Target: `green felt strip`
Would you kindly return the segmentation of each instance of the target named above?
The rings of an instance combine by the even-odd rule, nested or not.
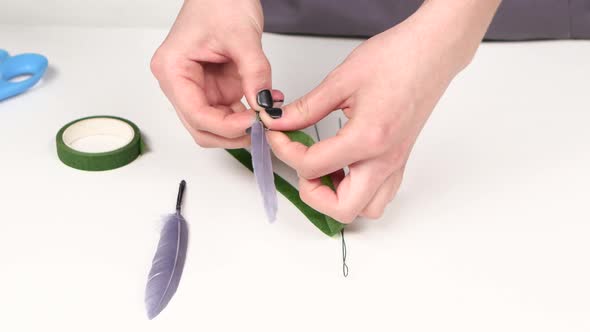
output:
[[[275,173],[274,177],[276,189],[292,203],[319,229],[328,236],[332,236],[338,233],[344,228],[343,224],[317,211],[309,206],[301,200],[298,190],[287,181]],[[227,151],[244,166],[253,172],[251,156],[247,150],[243,149],[232,149]],[[314,143],[313,139],[303,132],[285,132],[290,138],[308,146]],[[326,176],[321,179],[323,183],[334,189],[333,183],[330,177]]]
[[[58,157],[64,164],[77,169],[91,171],[98,171],[109,170],[124,166],[130,163],[137,158],[145,147],[142,141],[139,129],[134,123],[122,118],[111,116],[93,116],[76,120],[69,123],[60,129],[56,136],[56,144]],[[132,127],[134,134],[132,141],[126,145],[118,149],[112,151],[96,153],[90,153],[75,150],[65,144],[63,137],[65,130],[72,125],[83,120],[95,119],[97,118],[108,118],[123,121]]]

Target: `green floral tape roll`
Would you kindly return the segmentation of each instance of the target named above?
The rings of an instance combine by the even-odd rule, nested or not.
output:
[[[122,118],[111,116],[92,116],[73,121],[65,125],[57,134],[56,139],[57,153],[59,158],[64,164],[77,169],[89,171],[99,171],[115,169],[127,165],[136,159],[144,149],[140,131],[134,123]]]

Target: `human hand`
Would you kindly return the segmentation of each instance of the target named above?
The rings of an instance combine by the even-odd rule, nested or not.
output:
[[[272,85],[270,64],[263,52],[261,44],[261,36],[263,29],[263,15],[259,0],[245,0],[241,1],[227,0],[186,0],[168,36],[153,56],[151,68],[163,91],[174,107],[180,119],[200,146],[207,147],[240,148],[250,146],[250,138],[245,132],[256,119],[255,112],[247,108],[241,101],[244,94],[251,108],[264,109],[257,105],[256,96],[259,91],[270,89]],[[285,98],[280,91],[266,91],[266,97],[281,101]]]
[[[345,223],[349,223],[359,216],[378,218],[395,195],[401,183],[406,163],[415,141],[436,104],[455,75],[469,63],[497,6],[496,0],[485,0],[486,6],[467,4],[462,11],[483,27],[469,21],[461,28],[462,20],[454,16],[455,7],[446,5],[448,17],[444,15],[446,11],[426,3],[424,9],[400,25],[370,39],[359,47],[316,88],[300,99],[285,107],[281,119],[273,119],[262,111],[261,118],[272,131],[267,132],[269,142],[276,156],[297,171],[300,178],[299,187],[301,199],[317,210]],[[322,141],[308,148],[302,144],[290,141],[288,137],[279,131],[300,129],[310,126],[336,109],[341,109],[349,120],[336,136]],[[336,192],[321,183],[319,177],[331,173],[336,185]],[[448,18],[446,22],[435,22],[441,17]],[[349,171],[346,177],[341,170],[347,167]],[[455,0],[456,7],[464,4],[459,0]],[[438,1],[443,5],[448,1]]]

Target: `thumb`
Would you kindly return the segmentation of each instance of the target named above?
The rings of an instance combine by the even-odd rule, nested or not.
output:
[[[236,63],[240,77],[241,77],[243,91],[248,103],[252,109],[260,111],[264,109],[264,106],[259,105],[257,101],[257,94],[265,89],[269,94],[270,102],[272,106],[272,96],[270,95],[272,86],[271,66],[267,58],[262,49],[260,39],[257,42],[248,44],[246,46],[242,43],[243,47],[239,48],[236,53],[232,57]]]
[[[283,107],[283,113],[275,111],[270,116],[266,111],[260,112],[260,117],[267,127],[273,130],[283,131],[290,130],[296,130],[308,127],[316,123],[341,106],[349,96],[341,81],[333,79],[329,76],[321,84],[304,96],[297,100]],[[276,113],[281,113],[278,117]]]

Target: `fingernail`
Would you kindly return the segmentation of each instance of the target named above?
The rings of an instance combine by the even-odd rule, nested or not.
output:
[[[266,89],[261,91],[257,94],[257,101],[258,105],[264,108],[269,108],[273,107],[273,105],[272,94],[270,90]]]
[[[265,108],[265,112],[272,118],[274,119],[278,119],[282,117],[283,111],[281,108]]]
[[[250,127],[245,130],[246,134],[250,135],[251,133],[251,129],[253,128]]]
[[[275,108],[279,108],[283,105],[284,101],[285,100],[274,100],[273,107]]]

